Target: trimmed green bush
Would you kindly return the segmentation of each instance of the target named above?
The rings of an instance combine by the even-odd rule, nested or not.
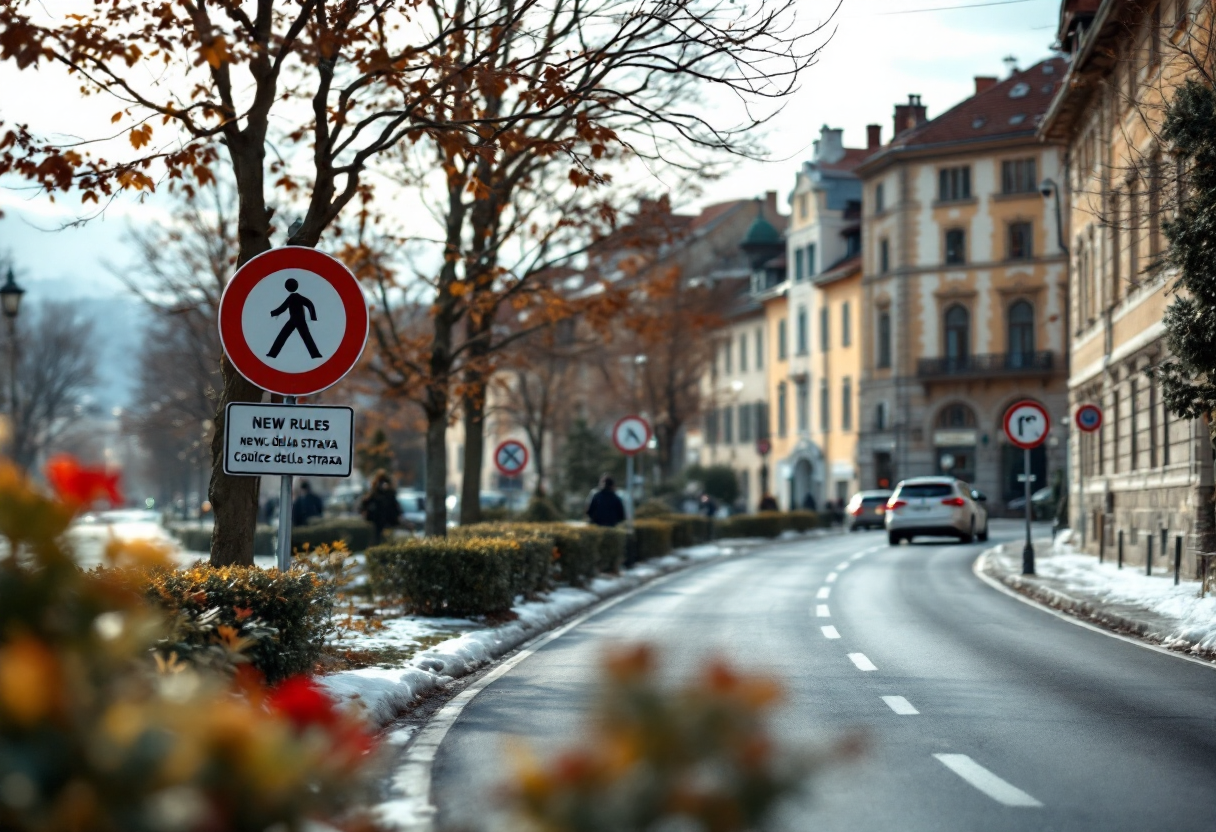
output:
[[[522,522],[551,523],[564,521],[565,515],[552,500],[542,496],[533,496],[526,507],[518,519]]]
[[[292,572],[286,573],[254,567],[215,567],[199,564],[185,570],[148,572],[144,580],[144,594],[151,601],[171,613],[179,613],[195,621],[217,611],[213,624],[230,626],[240,637],[245,629],[261,625],[274,629],[272,638],[254,640],[247,654],[252,664],[263,672],[268,682],[273,683],[294,675],[312,673],[324,647],[326,637],[332,628],[331,619],[334,603],[334,586],[313,573]],[[182,637],[192,640],[212,638],[208,632],[185,627]],[[190,642],[178,646],[179,655],[185,656],[206,644]]]
[[[777,512],[764,512],[756,514],[740,514],[715,521],[715,533],[717,538],[777,538],[784,529],[784,519],[782,514]]]
[[[519,533],[527,531],[551,537],[557,552],[556,563],[558,580],[579,587],[584,586],[597,573],[600,555],[599,548],[599,537],[590,526],[575,526],[563,523],[494,523],[490,524],[476,524],[465,528],[469,534],[498,536],[509,530]]]
[[[514,583],[517,578],[524,545],[520,540],[506,537],[455,536],[450,538],[418,538],[373,547],[366,552],[369,587],[378,595],[402,598],[412,611],[425,615],[467,616],[499,613],[509,610],[517,593]]]
[[[714,525],[711,519],[702,515],[692,514],[671,514],[660,518],[672,524],[672,544],[674,548],[684,548],[705,543],[712,541],[714,534]]]
[[[664,519],[641,519],[634,522],[634,530],[637,546],[638,560],[645,560],[669,554],[672,550],[673,528],[674,524]]]
[[[830,515],[822,514],[808,510],[796,510],[782,514],[786,529],[798,532],[803,532],[818,528],[830,526]]]
[[[635,519],[648,518],[664,518],[674,513],[673,508],[665,500],[653,498],[645,501],[636,507],[634,514]]]
[[[553,535],[536,527],[522,524],[494,523],[485,523],[451,529],[450,537],[464,539],[484,537],[513,539],[520,543],[519,556],[513,566],[512,583],[515,593],[533,596],[551,587],[556,551]]]
[[[605,573],[619,573],[623,566],[626,554],[628,535],[624,529],[619,527],[612,528],[590,525],[585,528],[591,536],[596,539],[598,555],[597,559],[598,571]]]

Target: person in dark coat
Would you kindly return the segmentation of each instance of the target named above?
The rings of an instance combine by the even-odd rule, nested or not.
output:
[[[803,499],[801,507],[806,510],[813,511],[817,511],[817,504],[812,492],[808,491]]]
[[[292,505],[292,526],[304,526],[314,517],[321,517],[325,508],[320,497],[312,492],[310,485],[307,481],[302,481],[299,486],[299,493]]]
[[[774,512],[779,511],[779,506],[774,496],[770,494],[764,494],[759,504],[759,511],[764,512]]]
[[[623,502],[615,492],[613,479],[606,474],[601,480],[599,489],[592,495],[586,510],[586,514],[591,523],[598,526],[613,527],[626,520],[626,514]]]
[[[709,518],[713,518],[717,515],[718,506],[715,500],[707,494],[702,494],[700,501],[698,512]]]
[[[373,525],[373,546],[382,542],[385,529],[397,527],[401,522],[402,510],[393,484],[388,474],[380,470],[373,478],[371,488],[360,504],[360,514]]]

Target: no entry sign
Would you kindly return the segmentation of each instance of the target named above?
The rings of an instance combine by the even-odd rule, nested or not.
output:
[[[631,456],[636,454],[645,448],[651,437],[651,428],[647,421],[640,416],[630,415],[619,420],[613,428],[612,437],[614,445],[624,454]]]
[[[231,403],[226,408],[224,471],[230,475],[285,475],[346,477],[351,476],[354,440],[352,408],[347,407],[300,406],[269,404]]]
[[[219,306],[219,332],[224,351],[238,372],[265,391],[292,396],[312,395],[334,385],[355,366],[366,344],[369,330],[368,305],[356,278],[340,261],[315,249],[289,246],[270,250],[254,258],[239,269],[225,289]]]
[[[494,454],[495,467],[505,476],[512,477],[518,476],[526,467],[529,457],[528,449],[520,442],[516,440],[506,440],[497,447]]]
[[[1012,444],[1023,449],[1032,449],[1042,444],[1050,428],[1050,418],[1044,407],[1033,400],[1024,400],[1011,406],[1006,413],[1004,420],[1004,432]]]
[[[1103,412],[1099,406],[1092,404],[1083,404],[1077,410],[1075,416],[1075,423],[1080,430],[1084,432],[1093,432],[1097,430],[1101,427],[1103,419]]]

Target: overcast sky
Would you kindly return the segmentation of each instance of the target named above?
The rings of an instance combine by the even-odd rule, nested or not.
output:
[[[1007,75],[1004,58],[1012,54],[1023,68],[1050,54],[1060,0],[846,0],[832,24],[836,32],[802,82],[801,88],[770,127],[767,138],[774,160],[742,163],[725,178],[708,185],[704,195],[695,199],[675,197],[685,208],[777,190],[783,203],[798,167],[808,156],[822,124],[844,128],[846,146],[864,146],[866,123],[882,124],[884,141],[890,139],[893,107],[910,93],[920,94],[932,118],[972,94],[975,75]],[[146,213],[130,201],[110,207],[106,217],[77,230],[51,231],[72,218],[77,198],[69,197],[59,206],[7,188],[0,190],[0,206],[7,214],[0,222],[0,253],[10,254],[32,295],[110,295],[123,291],[120,283],[105,269],[105,263],[120,264],[128,258],[124,242],[126,227]],[[0,114],[7,121],[28,121],[35,127],[69,130],[73,120],[114,109],[108,102],[79,100],[74,85],[14,71],[6,65],[0,71],[0,85],[6,90]],[[831,6],[821,0],[799,0],[799,14],[807,25]]]

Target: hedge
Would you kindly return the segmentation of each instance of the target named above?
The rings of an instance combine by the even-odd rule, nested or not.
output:
[[[301,549],[306,543],[311,549],[323,544],[344,541],[352,552],[364,551],[372,543],[373,525],[359,518],[335,518],[292,529],[292,549]],[[182,546],[187,551],[206,552],[210,550],[211,528],[184,526],[172,530]],[[255,529],[254,546],[254,555],[275,555],[277,542],[277,527],[269,525],[260,525]]]
[[[600,555],[600,538],[591,526],[575,526],[562,523],[488,523],[461,527],[457,533],[476,535],[501,535],[511,531],[517,533],[526,531],[550,537],[557,552],[556,563],[558,580],[579,587],[585,586],[599,569]]]
[[[602,527],[593,525],[585,527],[597,541],[597,548],[598,556],[597,561],[598,571],[605,573],[619,573],[623,567],[627,552],[628,534],[623,528],[615,527]]]
[[[741,514],[714,521],[714,529],[716,538],[746,538],[750,537],[775,538],[785,531],[803,532],[830,524],[830,517],[813,511],[799,510],[788,512],[762,512],[755,514]]]
[[[294,675],[312,673],[331,630],[334,593],[332,584],[311,573],[292,572],[286,573],[254,567],[215,567],[199,564],[181,571],[154,571],[141,576],[146,598],[171,613],[180,613],[196,621],[215,612],[214,624],[232,627],[240,637],[249,628],[264,626],[273,630],[271,638],[253,640],[248,655],[252,664],[263,672],[270,684]],[[205,647],[214,636],[205,630],[183,628],[184,642],[176,646],[179,657],[188,657],[191,652]]]
[[[374,547],[366,551],[369,586],[378,595],[402,598],[413,611],[425,615],[467,616],[508,611],[514,601],[525,544],[517,538],[454,536],[450,538],[428,538],[412,539]]]
[[[684,548],[710,542],[714,537],[714,523],[712,519],[703,515],[693,514],[669,514],[661,518],[673,525],[672,534],[672,544],[674,548]]]
[[[664,519],[639,519],[634,521],[634,530],[639,560],[645,560],[669,554],[673,547],[673,530],[674,524]]]
[[[520,542],[520,551],[512,567],[512,586],[515,593],[530,596],[551,588],[556,551],[553,536],[523,524],[495,523],[484,523],[450,529],[450,537],[462,539],[488,538],[507,538]]]

